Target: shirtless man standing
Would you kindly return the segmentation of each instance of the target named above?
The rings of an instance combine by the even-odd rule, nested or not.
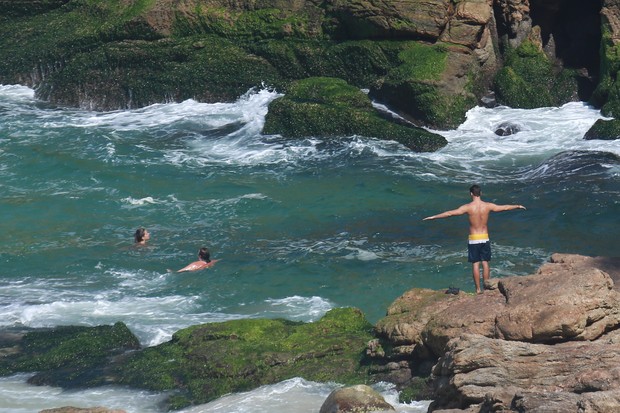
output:
[[[490,212],[499,212],[526,208],[521,205],[498,205],[481,200],[481,188],[477,184],[470,187],[470,194],[473,200],[469,203],[461,206],[459,208],[424,218],[423,220],[431,220],[468,214],[469,226],[468,261],[472,263],[472,269],[473,277],[477,294],[481,293],[479,264],[481,261],[483,268],[483,276],[484,282],[490,278],[490,271],[489,262],[491,259],[491,250],[487,224]]]

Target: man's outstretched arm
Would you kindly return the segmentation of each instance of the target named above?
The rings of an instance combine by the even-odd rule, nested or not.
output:
[[[462,206],[458,208],[453,210],[443,212],[439,214],[427,217],[422,220],[431,220],[450,217],[453,216],[458,216],[467,213],[467,208],[466,210],[465,206]]]
[[[521,209],[525,210],[526,208],[522,205],[497,205],[493,204],[491,210],[494,212],[510,211],[511,210]]]

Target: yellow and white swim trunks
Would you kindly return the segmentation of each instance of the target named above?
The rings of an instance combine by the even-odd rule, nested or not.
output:
[[[479,234],[470,234],[469,237],[469,244],[479,244],[487,242],[490,240],[489,237],[488,233],[481,233]]]
[[[472,263],[483,261],[491,261],[491,250],[490,241],[488,233],[482,233],[480,234],[470,234],[468,244],[468,261]]]

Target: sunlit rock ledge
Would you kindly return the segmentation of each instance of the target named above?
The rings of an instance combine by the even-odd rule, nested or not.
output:
[[[414,289],[406,292],[391,305],[385,317],[374,326],[379,340],[374,346],[376,358],[382,358],[391,369],[384,369],[385,378],[395,377],[405,387],[407,377],[429,373],[428,381],[433,402],[429,411],[503,411],[533,412],[544,406],[549,411],[588,411],[605,412],[620,411],[620,296],[616,282],[620,277],[620,258],[595,257],[561,254],[556,254],[534,274],[490,280],[483,295],[460,294],[452,295],[430,290]]]

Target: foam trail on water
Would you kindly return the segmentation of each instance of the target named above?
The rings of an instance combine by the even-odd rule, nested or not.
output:
[[[249,91],[235,102],[229,103],[201,103],[191,99],[178,103],[155,104],[139,109],[108,112],[82,112],[76,111],[72,113],[75,126],[86,128],[99,128],[112,129],[116,131],[138,131],[150,128],[161,128],[166,126],[191,123],[193,127],[212,128],[219,128],[235,121],[250,124],[257,122],[257,126],[262,128],[261,122],[267,111],[267,107],[270,102],[281,95],[277,93],[266,89]]]

